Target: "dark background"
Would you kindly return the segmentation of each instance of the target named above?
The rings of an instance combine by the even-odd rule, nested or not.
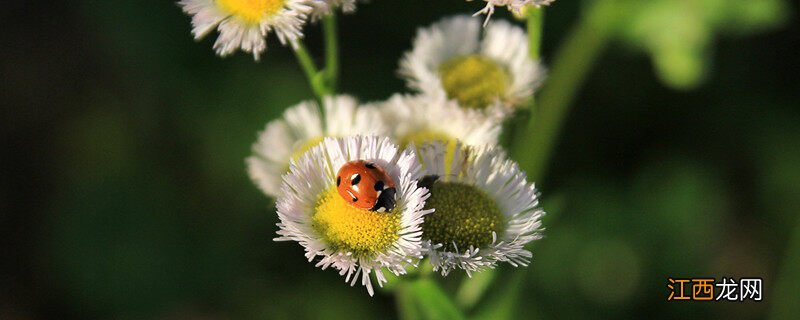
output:
[[[1,47],[2,141],[0,205],[0,319],[218,319],[395,317],[393,297],[380,293],[371,299],[361,287],[350,288],[333,270],[320,271],[304,260],[299,244],[273,241],[277,220],[272,203],[248,179],[243,162],[259,130],[285,108],[312,96],[290,52],[274,39],[259,64],[243,53],[221,60],[211,51],[214,35],[196,44],[190,35],[189,18],[171,1],[15,1],[3,4]],[[535,245],[533,265],[513,272],[528,272],[517,316],[541,318],[673,318],[693,315],[708,318],[762,318],[768,315],[797,319],[799,314],[772,306],[796,304],[800,290],[800,108],[800,26],[796,20],[797,3],[791,3],[791,16],[780,28],[741,37],[720,37],[713,40],[712,66],[705,84],[693,90],[672,90],[657,79],[648,56],[618,41],[612,42],[591,72],[567,120],[546,180],[541,182],[548,237]],[[474,12],[481,4],[458,1],[376,1],[341,19],[342,89],[366,101],[382,99],[405,88],[395,73],[401,53],[408,49],[416,29],[449,14]],[[764,277],[763,302],[668,302],[667,278],[715,277]],[[561,0],[548,10],[542,53],[546,64],[579,16],[579,3]],[[309,48],[318,55],[322,50],[318,26],[307,27]],[[496,18],[508,18],[504,9]]]

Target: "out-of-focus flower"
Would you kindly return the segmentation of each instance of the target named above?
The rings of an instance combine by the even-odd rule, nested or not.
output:
[[[348,13],[355,11],[356,7],[356,0],[308,0],[309,4],[313,9],[311,13],[312,20],[316,20],[326,15],[332,14],[337,8],[341,8],[343,12]]]
[[[389,133],[390,129],[383,121],[383,117],[377,107],[360,106],[355,98],[345,95],[324,98],[324,116],[320,114],[318,105],[312,101],[303,102],[286,110],[281,118],[269,122],[252,147],[253,155],[246,160],[250,177],[259,188],[268,196],[277,197],[280,191],[281,176],[288,171],[290,160],[296,160],[304,153],[327,137],[342,137],[356,135],[384,135]]]
[[[266,38],[269,32],[273,31],[278,37],[282,44],[292,43],[303,36],[302,29],[307,20],[307,16],[312,9],[305,0],[182,0],[178,3],[186,13],[192,16],[192,32],[197,40],[202,39],[215,28],[219,31],[219,35],[213,47],[217,54],[224,57],[238,50],[251,53],[256,61],[266,49]]]
[[[413,49],[405,54],[400,63],[399,73],[406,78],[409,87],[432,96],[444,95],[459,102],[462,107],[486,110],[495,113],[507,114],[526,103],[544,78],[544,70],[538,63],[530,58],[528,50],[528,39],[525,31],[504,21],[492,21],[485,30],[485,35],[481,37],[482,28],[479,19],[467,16],[455,16],[443,20],[427,28],[420,29],[414,41]]]
[[[528,182],[524,173],[520,171],[516,163],[506,159],[501,150],[489,146],[477,147],[467,147],[457,146],[451,164],[447,165],[445,146],[439,142],[421,147],[419,153],[426,171],[423,185],[430,188],[431,195],[426,203],[425,208],[435,208],[435,212],[427,216],[422,227],[425,248],[434,268],[446,276],[452,269],[464,269],[469,276],[473,272],[495,267],[500,262],[507,262],[514,266],[527,266],[532,256],[531,252],[523,248],[526,244],[542,237],[541,218],[545,213],[538,205],[538,194],[533,184]]]
[[[500,119],[487,116],[475,110],[464,109],[459,107],[456,101],[447,99],[443,96],[411,95],[396,94],[380,105],[384,121],[393,130],[391,135],[403,147],[413,144],[419,146],[432,141],[445,141],[451,150],[455,148],[457,140],[469,145],[497,145],[499,136],[501,130]]]
[[[549,5],[556,0],[482,0],[487,3],[485,7],[479,11],[474,14],[476,15],[480,14],[484,14],[487,16],[484,24],[488,22],[495,10],[495,7],[505,6],[516,15],[520,15],[523,9],[527,7],[534,6],[539,7],[543,5]]]
[[[397,275],[405,274],[405,267],[421,259],[421,241],[423,216],[433,211],[423,207],[429,195],[428,189],[418,187],[417,182],[423,171],[413,148],[402,151],[386,137],[367,137],[357,136],[344,138],[328,138],[293,161],[289,173],[285,175],[277,203],[277,210],[280,221],[277,241],[296,241],[304,247],[309,261],[321,257],[315,265],[324,269],[333,266],[352,286],[358,281],[367,288],[370,295],[374,293],[370,277],[373,272],[380,286],[387,281],[383,272],[383,268]],[[355,207],[337,192],[337,173],[344,164],[354,160],[365,160],[380,166],[395,183],[395,206],[387,212],[372,211]]]

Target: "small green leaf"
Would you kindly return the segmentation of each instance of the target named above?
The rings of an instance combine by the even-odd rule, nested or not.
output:
[[[496,277],[496,269],[490,269],[484,271],[475,273],[472,277],[463,280],[456,294],[456,301],[459,306],[464,309],[467,310],[471,309],[480,299],[491,285]]]
[[[426,278],[422,278],[409,284],[409,289],[413,295],[414,299],[422,314],[423,319],[437,320],[442,319],[465,319],[464,315],[458,308],[452,300],[442,289],[437,283],[430,279]]]
[[[499,291],[492,295],[492,299],[488,300],[482,308],[475,315],[474,319],[490,319],[494,320],[513,319],[520,296],[522,291],[526,273],[522,270],[514,270],[513,274]]]
[[[601,0],[600,3],[611,3],[617,7],[615,11],[619,13],[614,20],[607,20],[616,30],[615,36],[634,47],[647,53],[652,57],[656,71],[663,82],[674,89],[693,89],[703,82],[711,61],[707,58],[713,50],[714,39],[719,36],[728,34],[741,35],[765,31],[781,25],[787,20],[787,3],[783,0],[698,0],[694,1],[672,0]]]

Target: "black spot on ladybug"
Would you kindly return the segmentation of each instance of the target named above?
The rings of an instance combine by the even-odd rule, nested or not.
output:
[[[358,174],[354,174],[351,178],[351,185],[355,185],[354,186],[359,184],[361,180],[361,176]]]
[[[365,168],[366,167],[370,169],[376,169],[376,167],[374,163],[373,162],[369,162],[365,164]]]
[[[395,206],[396,202],[395,196],[396,192],[396,188],[388,188],[381,192],[375,204],[371,210],[379,212],[388,212],[392,210]]]
[[[339,184],[340,186],[341,181],[341,177],[339,176],[337,176],[336,184],[338,188]]]
[[[384,182],[382,181],[377,181],[374,186],[374,190],[377,191],[382,191],[384,187]]]
[[[353,197],[352,199],[352,203],[353,201],[354,203],[358,201],[358,198],[357,197]]]

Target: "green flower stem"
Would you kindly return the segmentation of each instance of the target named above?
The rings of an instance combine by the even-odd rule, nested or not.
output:
[[[526,126],[523,130],[522,138],[518,138],[513,141],[512,149],[522,168],[528,173],[528,177],[534,181],[541,181],[549,160],[563,121],[570,105],[592,66],[606,45],[610,36],[612,19],[609,19],[609,11],[614,1],[598,1],[591,6],[587,14],[571,32],[554,57],[554,62],[551,73],[544,86],[539,97],[537,109],[532,109],[532,113]],[[529,37],[539,39],[540,35],[529,30]],[[531,15],[531,20],[536,19],[535,15]],[[529,22],[529,27],[537,22]]]
[[[544,21],[544,9],[542,8],[530,7],[528,10],[527,25],[529,52],[530,57],[535,61],[540,59],[540,53],[543,23]]]
[[[332,92],[336,92],[338,88],[339,66],[339,54],[338,37],[336,13],[332,12],[331,14],[325,16],[322,23],[323,25],[325,39],[326,57],[325,76],[327,88]]]
[[[507,120],[503,126],[503,131],[500,140],[502,144],[506,149],[511,151],[512,155],[516,158],[517,153],[514,153],[514,143],[514,137],[521,136],[526,123],[530,121],[531,117],[531,113],[535,108],[535,100],[531,99],[529,108],[517,111],[515,116]],[[544,8],[531,7],[527,9],[527,28],[529,52],[530,57],[535,61],[540,60],[540,53],[542,33],[542,29],[544,18]]]
[[[325,84],[323,80],[322,73],[319,72],[314,62],[304,45],[301,41],[297,41],[295,45],[293,46],[295,55],[306,76],[311,88],[318,100],[322,101],[324,96],[328,95],[332,92]]]

